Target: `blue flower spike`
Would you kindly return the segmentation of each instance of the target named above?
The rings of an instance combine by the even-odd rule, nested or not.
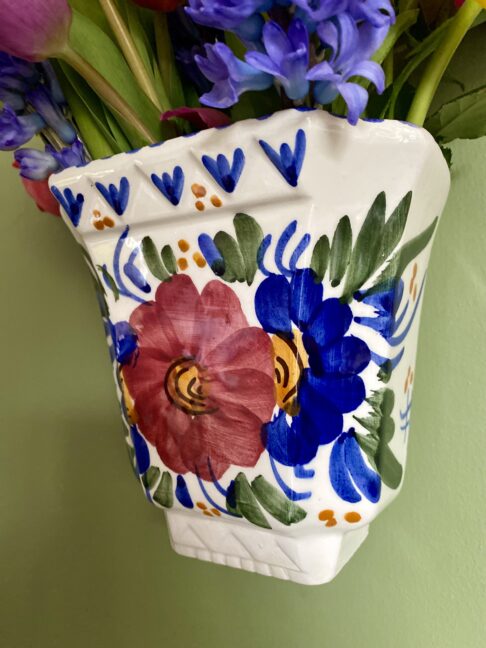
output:
[[[303,129],[298,129],[295,139],[294,152],[287,143],[283,143],[278,152],[264,140],[259,140],[260,145],[267,156],[291,187],[297,187],[305,156],[306,148],[306,136]]]
[[[231,167],[225,155],[221,154],[217,156],[216,160],[206,155],[202,156],[202,161],[205,167],[213,177],[218,184],[228,193],[232,193],[235,189],[242,173],[245,163],[245,156],[241,147],[234,150],[233,159]]]
[[[98,190],[106,201],[112,208],[118,216],[122,216],[124,213],[128,204],[130,189],[130,185],[128,180],[126,177],[122,177],[120,181],[120,185],[118,189],[115,184],[110,184],[107,188],[101,182],[96,182],[95,185]]]
[[[83,194],[79,193],[75,196],[71,189],[67,188],[63,192],[53,185],[51,188],[51,192],[59,203],[70,219],[75,228],[78,226],[81,218],[84,201],[84,197]]]
[[[176,166],[173,171],[172,177],[169,173],[165,172],[160,176],[154,173],[150,176],[153,183],[165,197],[173,206],[177,206],[180,202],[184,186],[184,172],[180,166]]]

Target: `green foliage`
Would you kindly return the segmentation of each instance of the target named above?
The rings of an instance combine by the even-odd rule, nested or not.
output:
[[[323,234],[318,240],[314,247],[310,265],[316,276],[316,282],[321,284],[327,270],[330,256],[330,246],[328,237]]]
[[[157,249],[151,237],[147,236],[143,238],[141,245],[142,253],[145,261],[152,275],[161,281],[166,281],[171,276],[167,270]]]
[[[280,522],[288,526],[300,522],[305,518],[307,514],[305,510],[290,500],[267,481],[261,474],[251,482],[251,488],[260,503],[267,512]]]
[[[403,474],[403,468],[394,455],[389,446],[395,431],[395,426],[392,416],[395,401],[394,392],[390,389],[386,388],[373,394],[367,401],[371,407],[371,414],[366,418],[353,417],[368,431],[368,435],[356,434],[357,441],[367,456],[372,466],[379,474],[384,482],[389,488],[396,489],[400,485]]]
[[[105,282],[110,288],[113,293],[115,301],[118,301],[120,294],[119,290],[115,281],[112,276],[104,266],[98,265],[97,267],[101,273]],[[104,293],[104,286],[99,282],[102,287]]]
[[[257,253],[263,239],[263,232],[259,224],[249,215],[242,213],[238,213],[233,220],[237,239],[243,259],[245,267],[245,277],[248,285],[252,285],[257,269]]]
[[[473,139],[486,135],[486,85],[463,94],[444,104],[426,121],[425,126],[440,143],[446,143],[458,138],[463,139]]]
[[[248,481],[244,473],[240,472],[235,479],[235,497],[238,511],[251,523],[266,529],[270,529],[271,527],[263,513]]]
[[[330,253],[330,268],[329,272],[332,287],[339,285],[345,274],[351,258],[352,242],[352,231],[350,222],[348,216],[344,216],[340,220],[336,228],[333,238]]]
[[[166,508],[171,508],[173,505],[173,482],[171,474],[169,472],[165,471],[162,475],[160,482],[153,494],[152,497],[153,500],[162,506]]]
[[[151,465],[146,472],[141,476],[142,483],[147,490],[154,488],[158,481],[160,476],[160,469]]]
[[[177,273],[177,265],[175,256],[171,246],[170,245],[166,245],[162,248],[161,253],[162,261],[166,268],[169,273],[173,275]]]

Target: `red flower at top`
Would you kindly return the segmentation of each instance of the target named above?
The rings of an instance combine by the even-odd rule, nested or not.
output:
[[[133,354],[131,362],[122,368],[123,379],[134,403],[139,429],[147,440],[155,446],[163,462],[177,473],[194,472],[204,479],[220,478],[232,464],[247,467],[254,467],[262,451],[261,426],[270,420],[275,405],[273,352],[270,338],[261,328],[249,327],[236,295],[229,287],[217,280],[209,282],[200,295],[189,276],[177,275],[157,288],[155,300],[136,307],[129,320],[138,338],[138,351]]]

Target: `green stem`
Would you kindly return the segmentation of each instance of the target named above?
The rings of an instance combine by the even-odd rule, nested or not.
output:
[[[157,138],[155,134],[150,131],[130,105],[126,102],[112,85],[89,63],[69,46],[58,56],[67,63],[82,76],[99,96],[114,112],[131,125],[148,144],[152,144],[157,142]]]
[[[441,80],[455,52],[482,9],[477,0],[466,0],[453,19],[440,44],[431,58],[417,89],[414,99],[407,117],[407,121],[422,126],[427,116],[431,104]]]
[[[120,47],[131,70],[141,89],[160,111],[162,110],[157,94],[147,71],[129,31],[120,14],[114,0],[98,0]]]

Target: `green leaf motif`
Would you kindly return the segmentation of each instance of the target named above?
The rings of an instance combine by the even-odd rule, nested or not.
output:
[[[370,209],[357,237],[352,253],[344,289],[344,300],[350,300],[355,292],[368,280],[379,264],[380,252],[382,245],[382,238],[385,225],[386,203],[386,197],[383,191],[376,198]]]
[[[108,285],[113,293],[115,301],[119,301],[120,293],[116,283],[114,279],[105,267],[100,265],[97,265],[98,270],[101,272],[104,280]],[[103,288],[103,292],[105,292],[104,287]]]
[[[255,219],[244,213],[239,213],[235,215],[234,224],[237,240],[239,245],[245,268],[246,281],[248,285],[252,285],[257,269],[257,253],[264,236],[262,229]]]
[[[152,239],[148,236],[143,238],[141,246],[143,255],[146,263],[152,275],[161,281],[165,281],[170,278],[170,274],[167,271]]]
[[[270,529],[271,527],[261,510],[259,504],[245,475],[240,472],[235,479],[235,497],[238,511],[251,523],[263,528]]]
[[[244,282],[246,278],[246,270],[244,260],[238,244],[235,239],[224,231],[219,231],[214,238],[214,242],[225,262],[225,271],[221,278],[228,282]]]
[[[290,500],[281,493],[276,488],[266,481],[264,477],[260,475],[252,481],[251,488],[260,503],[267,512],[280,522],[287,526],[301,522],[305,518],[307,514],[305,510]]]
[[[330,253],[330,268],[329,272],[332,287],[338,286],[345,274],[351,259],[352,239],[352,231],[350,222],[348,216],[344,216],[340,220],[335,231],[332,242]]]
[[[314,247],[311,259],[310,267],[315,272],[315,279],[317,283],[322,283],[328,267],[330,255],[330,245],[328,236],[324,235],[319,238]]]
[[[152,497],[155,502],[166,508],[171,508],[173,505],[173,482],[172,477],[170,473],[166,471],[162,475],[162,477],[160,482]]]
[[[426,121],[425,127],[442,143],[446,143],[456,139],[473,139],[486,135],[486,84],[446,103]]]
[[[173,275],[177,273],[177,265],[176,258],[172,249],[171,245],[166,245],[162,248],[161,253],[162,261],[169,273]]]
[[[397,489],[401,482],[403,475],[403,468],[389,447],[390,442],[394,436],[395,426],[392,414],[395,402],[394,392],[389,387],[374,393],[367,401],[371,406],[372,410],[370,415],[366,418],[353,417],[370,433],[368,435],[356,434],[357,441],[372,465],[380,475],[384,483],[391,489]]]
[[[146,472],[141,476],[142,483],[147,490],[151,490],[156,484],[160,476],[160,469],[151,465]]]

